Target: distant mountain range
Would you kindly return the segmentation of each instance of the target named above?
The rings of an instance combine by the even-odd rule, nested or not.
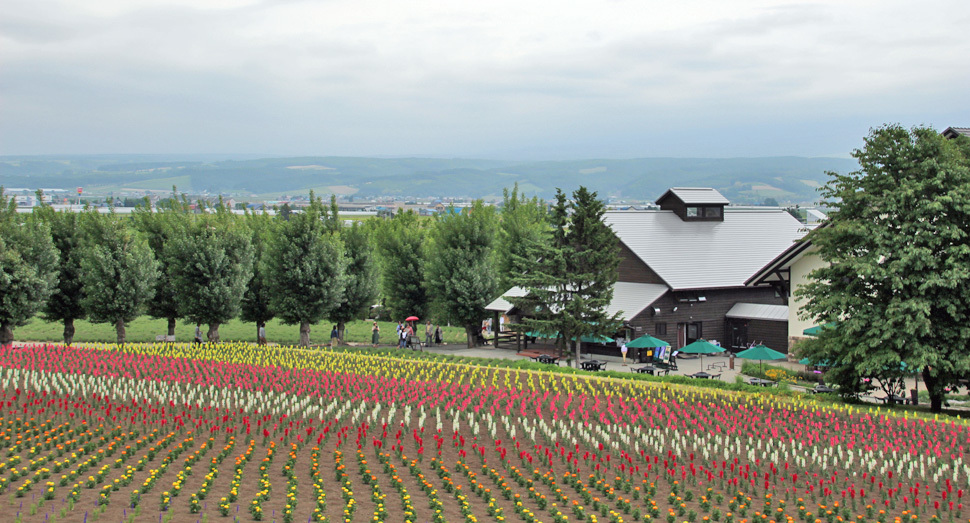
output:
[[[828,181],[827,171],[846,173],[859,168],[854,159],[786,157],[706,159],[702,158],[648,158],[617,160],[603,159],[517,162],[475,159],[327,157],[258,158],[235,156],[94,155],[88,156],[0,156],[0,184],[9,188],[84,188],[89,195],[151,190],[169,192],[174,184],[180,192],[232,194],[237,197],[271,199],[284,195],[304,194],[313,188],[318,194],[338,193],[358,197],[445,197],[500,198],[503,190],[517,182],[523,194],[549,198],[558,186],[569,193],[582,184],[604,197],[628,200],[654,200],[671,186],[700,186],[716,188],[734,203],[757,204],[770,197],[782,204],[815,202],[818,187]]]

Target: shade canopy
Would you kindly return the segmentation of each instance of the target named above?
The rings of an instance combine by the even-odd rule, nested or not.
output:
[[[598,335],[584,335],[580,337],[580,341],[588,343],[598,343],[602,344],[614,342],[614,339],[606,336]]]
[[[740,352],[736,354],[736,357],[744,359],[757,360],[772,360],[787,359],[786,355],[762,345],[756,345],[756,346]]]
[[[818,336],[823,330],[828,329],[832,329],[837,327],[837,322],[828,322],[822,325],[819,325],[803,330],[803,334],[809,336]]]
[[[600,344],[610,343],[614,341],[612,338],[606,336],[594,335],[584,335],[579,338],[581,342],[594,343],[602,343]],[[541,338],[559,338],[559,332],[549,334],[536,331],[528,331],[525,335],[530,337]],[[574,336],[573,341],[577,340]]]
[[[799,364],[816,366],[819,367],[827,367],[831,366],[830,360],[825,360],[817,363],[813,363],[810,359],[806,357],[799,360]]]
[[[670,343],[664,341],[649,335],[644,335],[628,342],[626,344],[628,348],[654,348],[670,346]]]
[[[680,353],[695,354],[711,354],[725,352],[724,348],[714,345],[705,340],[697,340],[690,344],[683,347],[684,348],[679,349]]]

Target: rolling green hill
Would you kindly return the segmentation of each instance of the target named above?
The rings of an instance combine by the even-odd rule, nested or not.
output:
[[[302,194],[313,188],[320,192],[332,187],[333,191],[365,198],[378,196],[421,197],[500,197],[503,188],[518,182],[526,194],[549,198],[558,186],[569,192],[582,184],[604,196],[633,200],[653,200],[671,186],[708,186],[716,188],[735,203],[759,203],[770,197],[781,203],[807,203],[817,199],[816,187],[828,180],[827,171],[848,172],[858,167],[853,159],[785,157],[708,159],[696,158],[650,158],[615,160],[538,161],[524,162],[471,159],[332,157],[256,158],[217,159],[196,157],[130,156],[34,156],[30,157],[0,157],[0,186],[24,188],[85,188],[85,192],[93,194],[131,190],[167,190],[176,184],[180,191],[195,193],[206,192],[272,198],[285,194]]]

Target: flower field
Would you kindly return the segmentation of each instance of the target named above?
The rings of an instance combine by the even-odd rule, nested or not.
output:
[[[963,460],[970,438],[966,424],[891,415],[879,410],[817,404],[811,400],[674,387],[655,383],[419,361],[372,355],[258,348],[241,344],[200,347],[160,344],[71,348],[48,344],[3,348],[0,353],[0,511],[3,521],[228,521],[433,522],[538,521],[547,522],[712,521],[728,523],[799,521],[813,522],[967,520],[963,504],[970,468]]]

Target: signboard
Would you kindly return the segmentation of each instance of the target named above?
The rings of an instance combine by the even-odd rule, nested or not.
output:
[[[79,196],[82,194],[82,187],[77,187],[77,192]]]

